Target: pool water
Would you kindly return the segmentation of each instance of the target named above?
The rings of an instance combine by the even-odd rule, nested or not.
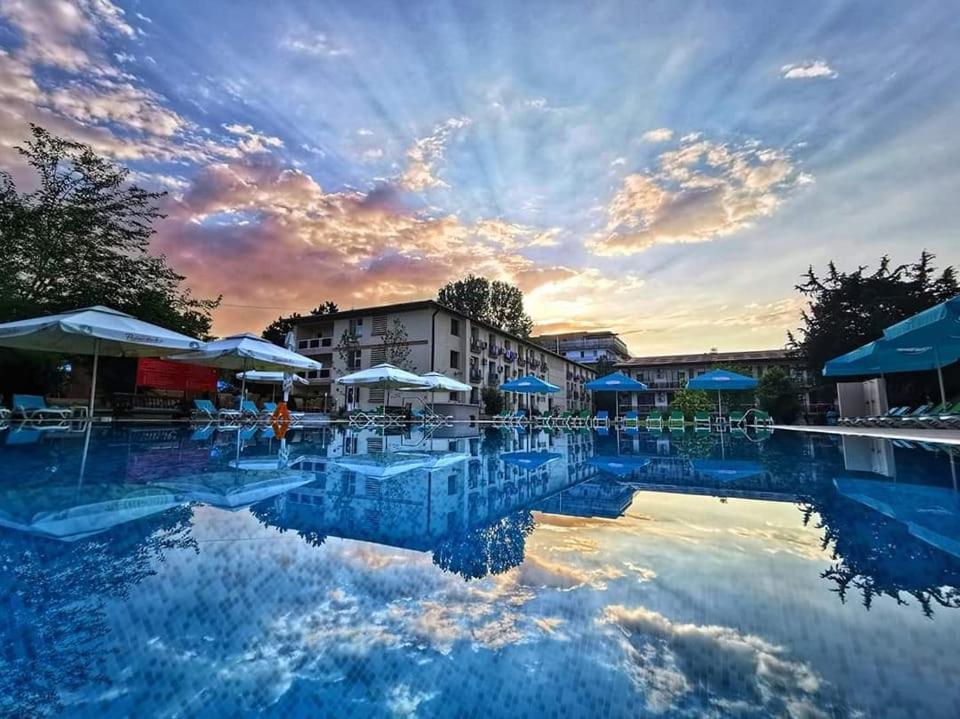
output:
[[[451,717],[826,716],[960,717],[960,519],[955,458],[948,446],[790,432],[742,435],[591,432],[523,432],[466,426],[355,431],[338,428],[294,430],[282,443],[268,430],[126,425],[61,428],[7,427],[0,434],[0,714],[12,716],[144,717],[245,716]]]

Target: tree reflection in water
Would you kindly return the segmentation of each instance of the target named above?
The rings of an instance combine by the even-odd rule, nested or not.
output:
[[[192,513],[190,506],[181,506],[118,527],[89,538],[70,544],[0,529],[0,610],[5,618],[0,628],[0,646],[3,652],[0,664],[0,716],[42,716],[62,711],[61,695],[93,683],[105,683],[106,638],[109,632],[106,609],[107,600],[128,598],[131,588],[156,573],[155,563],[164,561],[164,552],[176,549],[198,549],[195,540],[189,536]]]
[[[281,533],[293,531],[310,546],[319,547],[325,543],[327,535],[323,528],[325,524],[325,516],[312,507],[288,502],[281,496],[258,502],[250,507],[250,511],[262,525],[276,529]]]
[[[815,528],[823,529],[822,548],[831,550],[834,563],[820,575],[835,585],[834,590],[844,602],[851,588],[860,593],[863,606],[868,610],[877,596],[891,596],[900,606],[909,604],[904,595],[915,598],[927,617],[933,617],[934,607],[959,608],[960,602],[960,559],[914,537],[905,525],[832,490],[801,502],[805,526],[811,522],[815,513],[821,519]]]
[[[433,552],[433,563],[445,571],[455,573],[467,580],[500,574],[520,565],[524,559],[526,538],[536,526],[530,510],[522,509],[507,515],[493,523],[468,529],[463,533],[444,539],[438,543]]]

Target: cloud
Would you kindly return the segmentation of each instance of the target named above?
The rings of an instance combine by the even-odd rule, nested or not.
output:
[[[101,49],[103,38],[109,35],[132,37],[135,31],[125,22],[123,10],[107,0],[1,0],[0,15],[7,18],[20,34],[24,47],[18,52],[25,60],[70,71],[86,70],[99,73],[105,70],[96,66],[97,55]]]
[[[823,60],[816,60],[784,65],[781,67],[780,74],[783,79],[805,79],[820,78],[833,79],[837,77],[838,73],[833,69]]]
[[[629,664],[627,670],[646,698],[648,711],[666,712],[696,698],[707,703],[712,711],[799,717],[829,716],[843,708],[833,692],[808,664],[789,658],[785,650],[755,635],[744,634],[731,627],[673,622],[662,614],[640,607],[632,609],[619,605],[605,607],[601,622],[614,625],[621,630]]]
[[[436,165],[443,159],[448,141],[453,133],[470,125],[472,121],[467,117],[454,117],[436,126],[430,135],[417,139],[407,151],[407,167],[400,180],[401,185],[409,191],[418,192],[433,188],[447,187],[446,183],[435,176]]]
[[[246,154],[254,154],[267,152],[272,148],[278,148],[283,147],[283,142],[280,138],[263,134],[255,131],[251,125],[233,124],[225,124],[224,129],[230,133],[241,137],[237,144],[240,151]]]
[[[658,244],[706,242],[732,234],[771,214],[789,190],[801,183],[802,175],[787,152],[763,147],[752,140],[736,145],[702,140],[697,133],[682,137],[678,148],[660,153],[656,170],[627,175],[607,207],[607,222],[604,230],[595,234],[588,242],[588,247],[598,254],[611,255],[641,252]]]
[[[673,131],[668,128],[658,128],[647,131],[641,135],[641,141],[653,143],[667,142],[673,139]]]
[[[289,35],[280,40],[280,47],[290,51],[316,57],[336,57],[348,54],[347,50],[332,41],[325,33],[316,32],[307,34]]]
[[[190,179],[190,185],[168,199],[163,208],[168,217],[159,225],[154,244],[188,280],[195,292],[206,296],[224,293],[226,303],[261,306],[268,309],[222,308],[216,318],[217,332],[248,329],[273,318],[277,307],[298,307],[316,304],[318,292],[346,306],[410,300],[433,296],[440,285],[462,274],[465,268],[496,279],[518,282],[529,289],[551,281],[559,275],[525,257],[520,250],[550,243],[555,232],[492,218],[467,223],[454,216],[411,212],[398,200],[402,196],[392,184],[366,191],[326,192],[308,173],[282,165],[274,156],[259,154],[211,164]]]

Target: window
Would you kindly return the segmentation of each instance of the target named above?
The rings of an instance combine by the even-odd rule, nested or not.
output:
[[[380,389],[369,389],[369,402],[375,404],[380,405],[384,403],[385,390]]]
[[[379,316],[373,316],[371,324],[371,334],[374,336],[380,336],[386,333],[387,329],[387,315],[381,315]]]
[[[449,393],[449,401],[454,403],[459,401],[459,393],[457,392],[452,391],[450,392]]]
[[[456,336],[460,336],[460,320],[457,318],[451,318],[450,327],[450,334]]]
[[[355,318],[349,320],[349,330],[350,334],[357,336],[362,336],[363,332],[363,318]]]
[[[450,354],[450,369],[460,369],[460,352],[451,349]]]
[[[453,495],[457,493],[457,475],[449,475],[448,478],[448,495]]]
[[[348,354],[348,360],[347,364],[349,369],[359,369],[361,365],[361,350],[350,350]]]
[[[370,348],[370,360],[372,366],[386,362],[386,348],[382,345]]]

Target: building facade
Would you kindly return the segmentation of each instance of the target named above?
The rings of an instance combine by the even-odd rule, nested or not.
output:
[[[631,393],[630,400],[633,409],[642,412],[666,409],[671,403],[676,392],[685,387],[688,380],[714,369],[717,365],[734,366],[743,373],[759,379],[768,369],[775,367],[781,368],[796,379],[802,388],[808,386],[808,377],[801,361],[790,356],[785,349],[729,352],[713,352],[696,354],[638,357],[616,364],[617,369],[648,386],[651,391]]]
[[[594,364],[602,358],[606,358],[613,363],[623,362],[629,360],[629,352],[626,345],[617,334],[610,331],[599,331],[595,332],[574,332],[558,334],[541,335],[531,338],[535,342],[544,347],[564,356],[568,359],[584,364]]]
[[[596,375],[592,369],[530,341],[470,318],[433,300],[413,302],[349,310],[327,315],[303,317],[296,322],[295,333],[299,352],[321,362],[324,369],[306,374],[309,385],[298,392],[306,395],[316,409],[331,412],[347,409],[371,410],[382,405],[387,398],[382,390],[344,387],[335,383],[337,377],[395,359],[398,353],[406,355],[405,368],[416,373],[439,372],[472,386],[470,393],[438,393],[434,399],[438,405],[445,405],[457,419],[480,415],[482,387],[497,387],[511,379],[530,374],[559,386],[560,393],[531,396],[505,392],[506,407],[512,410],[520,406],[539,413],[584,409],[590,406],[589,393],[582,386]],[[415,407],[417,400],[411,395],[390,394],[390,405],[410,404]]]

